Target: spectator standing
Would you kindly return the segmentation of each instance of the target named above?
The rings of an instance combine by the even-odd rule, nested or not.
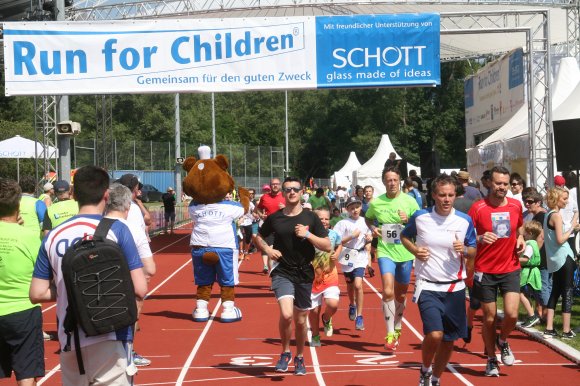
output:
[[[525,182],[519,173],[512,173],[510,176],[510,190],[512,194],[512,197],[517,200],[522,204],[523,209],[523,205],[522,192],[526,186]]]
[[[522,228],[523,222],[521,204],[517,200],[506,197],[509,189],[510,177],[509,171],[503,167],[496,166],[491,171],[491,178],[490,191],[487,197],[474,203],[469,212],[478,234],[477,254],[475,259],[473,292],[475,297],[482,303],[483,319],[482,333],[487,357],[487,363],[485,371],[485,376],[499,376],[499,367],[495,354],[495,345],[499,347],[503,364],[510,366],[514,364],[515,358],[507,340],[516,325],[519,305],[520,275],[519,255],[524,249],[525,245]],[[496,334],[496,321],[497,309],[496,298],[499,289],[503,297],[504,307],[504,316],[500,335]],[[503,227],[507,221],[508,227],[505,237],[499,237],[493,230]]]
[[[133,337],[132,328],[125,328],[106,334],[89,337],[80,332],[80,338],[86,374],[80,375],[75,350],[81,349],[73,343],[68,350],[66,336],[63,325],[65,318],[68,302],[66,289],[60,268],[65,251],[56,246],[72,245],[75,240],[93,235],[102,217],[109,194],[109,176],[104,169],[92,165],[79,168],[75,174],[74,195],[79,204],[79,214],[52,230],[43,241],[37,259],[30,288],[30,298],[33,303],[47,302],[56,300],[58,327],[58,336],[61,350],[60,359],[62,381],[64,386],[95,385],[130,385],[137,370],[133,367],[130,348]],[[118,221],[112,225],[107,238],[119,244],[127,260],[136,294],[137,298],[143,298],[147,291],[147,285],[141,262],[132,236],[126,225]]]
[[[176,214],[175,209],[176,202],[175,193],[171,186],[167,188],[167,192],[162,195],[162,199],[164,206],[165,234],[172,234],[174,227]]]
[[[48,207],[53,203],[53,199],[55,192],[53,184],[49,182],[46,182],[43,186],[43,193],[41,194],[40,195],[38,199],[44,202],[47,207]]]
[[[562,339],[573,339],[576,335],[571,329],[570,321],[573,302],[573,277],[576,266],[572,249],[567,241],[571,233],[580,229],[578,222],[573,223],[569,230],[564,230],[564,222],[560,212],[566,207],[568,199],[568,191],[562,187],[556,187],[549,190],[547,196],[547,206],[551,209],[545,216],[543,225],[546,250],[548,272],[553,274],[553,286],[547,306],[547,314],[546,329],[544,333],[545,339],[558,336],[553,324],[555,309],[559,298],[562,297]]]
[[[292,333],[292,321],[294,321],[296,338],[296,353],[294,361],[294,375],[306,375],[306,369],[304,362],[303,353],[307,332],[306,323],[308,312],[312,305],[311,301],[312,285],[314,278],[314,270],[311,263],[314,258],[316,248],[324,252],[330,252],[331,248],[328,233],[315,213],[303,211],[300,200],[303,189],[299,179],[292,177],[287,177],[284,182],[283,188],[285,203],[284,208],[275,212],[267,217],[257,237],[258,244],[271,260],[275,262],[271,271],[272,287],[278,302],[280,315],[278,324],[283,351],[280,358],[275,367],[276,372],[286,372],[292,357],[290,350],[290,341]],[[272,247],[265,239],[272,234],[275,239]]]
[[[469,210],[473,204],[474,201],[469,199],[465,197],[465,189],[461,183],[457,183],[456,188],[456,195],[455,199],[453,203],[453,207],[457,210],[464,213],[468,213]]]
[[[45,203],[34,196],[36,183],[32,177],[25,176],[20,179],[19,184],[22,190],[22,194],[20,202],[19,213],[22,220],[22,226],[38,233],[39,239],[41,236],[41,223],[43,222],[47,207]]]
[[[569,195],[567,203],[565,208],[560,211],[563,221],[564,225],[564,231],[567,231],[574,223],[578,222],[579,215],[577,202],[576,191],[574,187],[572,189],[568,188],[567,184],[567,180],[561,176],[554,176],[554,182],[555,186],[563,187],[567,190]],[[575,252],[575,232],[571,232],[569,237],[568,242],[573,252]],[[568,178],[569,182],[574,181],[574,176]]]
[[[440,386],[439,380],[452,354],[454,341],[467,335],[465,299],[465,259],[474,259],[476,251],[476,233],[471,219],[467,214],[454,210],[453,205],[457,183],[455,178],[443,174],[433,180],[432,193],[435,204],[432,208],[416,211],[403,231],[401,238],[403,245],[416,257],[415,264],[416,279],[414,300],[418,305],[423,325],[424,339],[421,346],[422,352],[422,366],[420,372],[419,386]]]
[[[524,308],[528,316],[522,323],[521,327],[530,328],[540,321],[540,314],[537,314],[532,307],[529,299],[535,299],[537,304],[541,304],[541,276],[539,268],[541,262],[540,249],[539,245],[543,244],[542,224],[532,220],[524,223],[524,237],[526,241],[526,247],[519,259],[522,266],[520,284],[520,301]]]
[[[317,188],[314,196],[310,196],[307,202],[307,203],[311,204],[312,208],[312,210],[321,209],[326,209],[330,211],[331,206],[330,201],[326,195],[325,194],[324,189],[320,187],[321,188]]]
[[[17,182],[12,180],[0,178],[0,378],[10,378],[13,371],[18,385],[29,386],[36,384],[36,378],[45,376],[43,335],[42,328],[42,317],[41,308],[31,303],[28,295],[34,267],[40,245],[39,235],[35,231],[28,229],[23,229],[18,223],[18,210],[20,202],[21,190]]]
[[[67,181],[59,180],[54,183],[54,190],[56,195],[57,201],[47,208],[44,219],[42,228],[45,235],[52,229],[77,214],[79,210],[78,203],[71,197],[70,190],[70,186]]]
[[[459,182],[464,188],[465,192],[464,197],[475,202],[481,199],[482,195],[480,191],[476,188],[470,185],[469,186],[470,176],[469,172],[465,171],[459,171],[457,174],[457,178]]]

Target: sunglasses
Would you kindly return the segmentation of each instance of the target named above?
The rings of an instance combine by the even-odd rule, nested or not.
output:
[[[512,186],[516,186],[520,184],[516,182],[512,182],[511,185]]]
[[[528,205],[531,205],[535,203],[535,201],[531,200],[525,200],[524,203]]]
[[[290,193],[292,191],[296,193],[300,192],[303,189],[299,187],[287,187],[282,190],[286,193]]]

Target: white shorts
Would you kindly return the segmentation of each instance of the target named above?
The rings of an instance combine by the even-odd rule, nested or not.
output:
[[[312,309],[316,308],[322,305],[323,299],[334,299],[338,300],[340,296],[340,290],[338,286],[332,286],[327,288],[323,291],[319,293],[312,293],[311,295]]]

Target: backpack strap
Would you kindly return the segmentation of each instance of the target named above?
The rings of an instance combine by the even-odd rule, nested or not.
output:
[[[93,239],[102,239],[102,240],[106,239],[109,231],[112,226],[117,220],[111,218],[103,217],[100,221],[97,227],[93,236]]]

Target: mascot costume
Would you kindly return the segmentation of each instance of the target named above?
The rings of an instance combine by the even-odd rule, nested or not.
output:
[[[189,208],[189,213],[193,221],[193,228],[190,241],[195,283],[197,287],[197,304],[192,316],[195,322],[204,322],[209,320],[208,304],[210,299],[213,284],[217,281],[221,288],[221,299],[223,303],[221,322],[235,322],[242,319],[241,311],[235,305],[235,294],[234,287],[238,282],[238,242],[235,221],[248,211],[249,205],[249,192],[242,188],[238,189],[241,203],[223,200],[227,193],[234,190],[234,181],[227,171],[229,162],[223,154],[210,159],[210,148],[202,145],[198,150],[200,158],[188,157],[184,162],[183,167],[187,174],[183,181],[183,191],[192,198]]]

